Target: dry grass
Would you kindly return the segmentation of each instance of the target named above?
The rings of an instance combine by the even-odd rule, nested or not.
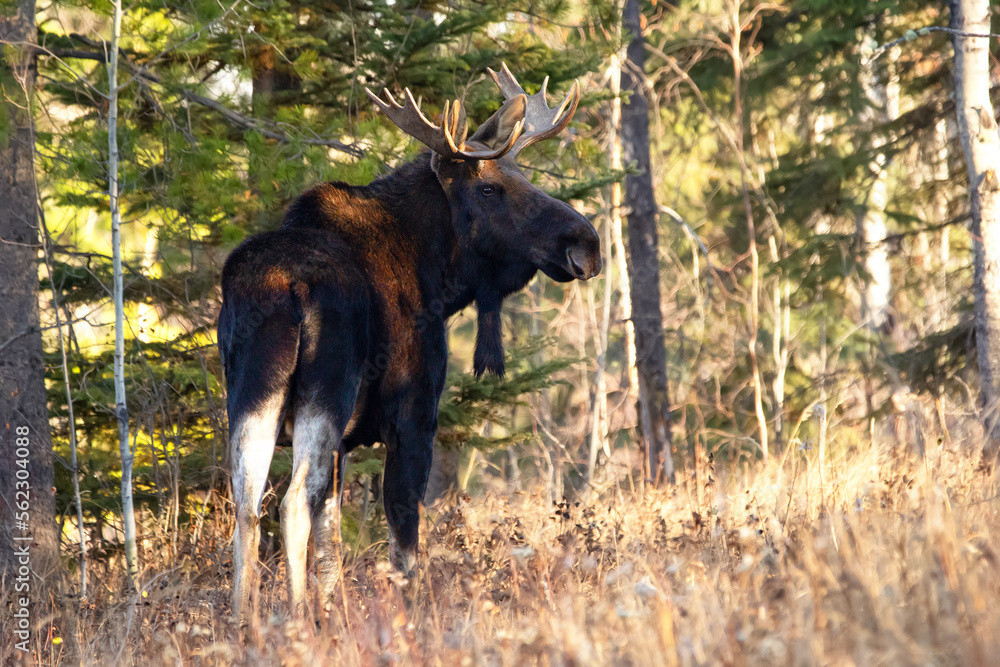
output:
[[[976,471],[976,457],[938,448],[919,464],[863,451],[826,467],[825,476],[805,459],[775,463],[754,473],[718,477],[699,490],[690,478],[667,492],[611,492],[599,501],[553,507],[536,494],[487,495],[433,507],[426,513],[424,566],[415,604],[409,609],[378,545],[349,557],[344,594],[332,611],[299,624],[286,621],[281,569],[264,583],[260,619],[242,637],[228,616],[225,556],[169,572],[146,585],[149,594],[136,605],[99,601],[79,617],[78,640],[85,664],[298,664],[559,665],[576,664],[993,665],[1000,648],[999,502],[994,478]],[[53,664],[69,651],[67,640],[42,661]]]

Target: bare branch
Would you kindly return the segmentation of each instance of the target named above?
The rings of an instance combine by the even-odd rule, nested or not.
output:
[[[30,333],[31,329],[29,328],[25,328],[16,334],[0,345],[0,351],[2,351],[7,347],[14,342]]]
[[[867,59],[862,59],[862,65],[868,67],[888,50],[905,42],[915,40],[921,36],[926,36],[933,32],[943,32],[953,36],[957,36],[975,38],[996,38],[1000,39],[1000,34],[990,33],[972,33],[941,26],[926,26],[916,30],[907,30],[903,37],[900,38],[876,48]]]

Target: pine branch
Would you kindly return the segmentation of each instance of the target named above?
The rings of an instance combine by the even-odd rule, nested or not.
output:
[[[175,86],[174,90],[185,99],[215,111],[236,126],[259,132],[262,136],[285,143],[293,143],[293,139],[287,135],[267,128],[264,121],[240,113],[217,101],[198,94],[189,89]],[[78,49],[48,48],[39,45],[34,47],[43,55],[59,58],[70,58],[92,60],[103,63],[108,59],[103,52]],[[170,88],[161,79],[144,68],[133,63],[119,49],[120,62],[132,73],[132,78],[141,82],[151,83]],[[361,148],[332,139],[316,138],[312,139],[302,139],[301,143],[308,145],[326,146],[355,157],[363,157],[365,153]],[[74,38],[90,46],[94,42],[75,34]]]

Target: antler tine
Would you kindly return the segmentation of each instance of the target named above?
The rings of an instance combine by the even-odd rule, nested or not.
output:
[[[518,82],[505,63],[503,63],[499,74],[488,67],[489,73],[504,96],[508,100],[518,95],[525,95],[527,99],[527,107],[525,115],[525,131],[518,140],[511,151],[512,156],[521,151],[524,147],[552,136],[556,134],[566,127],[575,113],[579,102],[579,86],[575,81],[569,92],[562,102],[554,109],[547,106],[546,99],[548,76],[544,78],[540,91],[534,95],[528,96]]]
[[[467,120],[462,104],[457,100],[445,103],[440,126],[433,123],[424,116],[408,88],[404,90],[403,104],[399,104],[388,90],[383,89],[387,102],[367,88],[366,92],[379,109],[398,127],[413,138],[418,140],[440,156],[452,159],[495,159],[508,152],[514,145],[524,126],[523,120],[517,125],[509,140],[498,149],[470,150],[466,148]]]

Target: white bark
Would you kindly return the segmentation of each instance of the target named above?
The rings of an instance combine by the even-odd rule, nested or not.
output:
[[[773,324],[771,346],[772,358],[774,362],[774,376],[772,383],[774,426],[774,442],[776,451],[782,451],[785,434],[784,432],[785,382],[790,355],[789,349],[790,337],[790,283],[781,269],[776,269],[777,274],[771,281],[771,303]],[[761,132],[751,116],[751,147],[757,172],[757,184],[766,184],[765,158],[769,161],[772,169],[778,168],[778,160],[774,132],[769,126],[766,131],[767,139],[767,157],[762,154],[756,138]],[[776,268],[781,258],[778,242],[782,234],[779,222],[771,205],[765,204],[769,229],[768,244],[771,264]]]
[[[818,425],[819,454],[821,479],[823,474],[826,448],[828,420],[826,418],[829,393],[827,384],[828,372],[827,319],[824,303],[823,281],[819,281],[814,303],[818,311],[819,373],[817,378],[813,377],[819,387],[819,401],[815,409],[823,413]],[[806,130],[810,143],[810,156],[815,159],[818,155],[816,148],[825,138],[826,131],[833,124],[825,113],[817,113],[808,117]],[[818,235],[830,234],[830,218],[817,211],[813,232]],[[822,95],[823,86],[819,85],[816,90],[817,98]],[[812,263],[820,263],[819,255],[813,254]]]
[[[887,235],[885,212],[887,201],[886,171],[883,164],[878,164],[878,173],[869,192],[866,210],[861,220],[860,235],[864,250],[863,264],[868,277],[863,294],[863,303],[862,316],[869,327],[874,330],[881,330],[889,321],[889,314],[892,285],[891,267],[889,262],[888,251],[884,241]]]
[[[610,272],[607,272],[605,278],[605,290],[599,323],[597,319],[592,286],[588,287],[588,309],[596,330],[597,360],[594,381],[594,393],[591,414],[591,428],[586,475],[587,483],[593,483],[599,450],[603,449],[608,456],[609,450],[606,440],[607,418],[608,407],[606,380],[606,356],[610,318],[611,282]],[[605,222],[605,236],[609,237],[609,223]]]
[[[595,378],[595,395],[592,413],[593,417],[588,456],[587,477],[588,484],[593,482],[598,456],[598,450],[603,448],[606,455],[610,454],[606,431],[609,421],[606,380],[606,359],[610,322],[611,297],[613,288],[612,279],[612,268],[609,263],[605,273],[605,289],[597,340],[599,348]],[[612,169],[619,169],[621,162],[618,143],[617,128],[621,113],[620,90],[620,56],[616,53],[610,57],[609,71],[612,99],[611,120],[608,137],[608,148]],[[606,251],[610,251],[613,227],[618,230],[618,239],[621,240],[621,185],[615,181],[612,185],[610,209],[604,230]],[[633,346],[630,351],[634,356],[634,331],[629,342]],[[628,368],[632,372],[634,364],[630,364]],[[626,326],[631,326],[631,321],[627,321]]]
[[[976,348],[981,381],[984,421],[989,436],[983,457],[994,458],[997,453],[998,437],[997,420],[998,378],[1000,374],[1000,139],[990,98],[990,67],[989,40],[984,38],[961,37],[956,35],[953,39],[955,96],[958,125],[968,172],[972,219],[971,232],[974,249],[974,286]],[[956,30],[981,34],[990,32],[990,0],[950,0],[951,27]]]
[[[616,181],[611,187],[611,227],[615,269],[618,277],[619,305],[625,330],[626,374],[626,388],[632,401],[638,386],[638,372],[636,362],[635,331],[632,316],[631,288],[628,273],[625,247],[623,235],[621,207],[623,198],[621,183]],[[609,145],[611,149],[611,169],[619,172],[622,168],[621,150],[618,133],[621,121],[621,56],[615,53],[612,57],[611,90],[613,95],[609,131]]]
[[[742,94],[742,79],[744,71],[744,63],[741,50],[742,24],[740,16],[741,3],[734,0],[729,4],[730,50],[733,66],[733,90],[736,148],[740,162],[741,189],[746,217],[750,263],[750,271],[749,338],[747,344],[753,380],[755,413],[763,462],[767,463],[769,456],[769,444],[768,427],[763,405],[762,375],[757,353],[760,306],[760,271],[755,222],[749,189],[750,176],[745,161],[744,138],[744,112]]]
[[[948,222],[949,203],[948,189],[945,185],[949,179],[948,146],[948,121],[943,117],[936,122],[930,142],[929,150],[925,151],[924,159],[930,166],[930,177],[934,184],[934,191],[929,212],[932,224],[943,225]],[[928,314],[928,330],[933,331],[943,330],[947,325],[951,311],[947,286],[947,273],[950,260],[950,226],[943,226],[939,232],[936,273],[934,277],[933,302]]]
[[[121,0],[113,0],[113,18],[112,39],[108,56],[109,94],[108,127],[109,157],[109,194],[112,223],[112,246],[114,279],[113,291],[115,311],[115,336],[114,377],[116,408],[119,430],[119,446],[122,470],[121,489],[126,559],[129,579],[134,588],[138,570],[135,521],[132,491],[132,472],[133,456],[129,441],[129,418],[126,403],[124,375],[124,329],[123,284],[121,258],[121,220],[119,202],[117,126],[118,114],[118,45],[121,27],[122,11]]]
[[[869,166],[874,178],[865,205],[865,213],[860,217],[858,230],[863,249],[863,263],[867,277],[862,299],[862,316],[865,323],[873,330],[882,330],[890,324],[890,313],[892,290],[892,277],[887,245],[885,241],[888,232],[885,212],[888,200],[887,184],[887,157],[879,150],[887,143],[884,136],[876,135],[874,146],[877,152]],[[890,49],[884,60],[886,67],[883,80],[875,68],[862,70],[862,85],[865,95],[874,106],[866,115],[868,128],[873,129],[878,125],[893,121],[898,115],[899,88],[894,62],[897,54],[897,49]]]
[[[772,340],[772,354],[775,370],[772,386],[774,404],[775,446],[780,450],[783,446],[785,436],[784,427],[785,380],[789,361],[790,321],[790,306],[791,282],[780,273],[773,281],[772,288],[773,327]],[[773,233],[768,239],[771,261],[775,265],[781,260],[775,236]],[[774,216],[770,216],[772,223],[777,231],[777,221]]]

